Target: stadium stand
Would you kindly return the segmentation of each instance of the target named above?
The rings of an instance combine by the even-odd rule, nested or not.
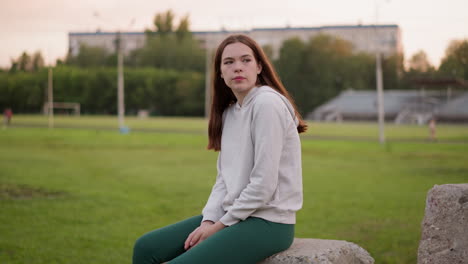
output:
[[[461,95],[445,104],[440,108],[436,115],[436,119],[449,122],[463,122],[468,123],[468,92],[466,92]]]
[[[388,90],[384,92],[384,98],[385,120],[394,122],[399,124],[406,123],[425,124],[435,117],[438,121],[447,122],[468,122],[468,93],[457,92],[451,94],[449,98],[444,91],[439,90],[435,91],[428,91],[422,90]],[[377,120],[377,95],[375,91],[360,91],[348,90],[343,92],[328,102],[320,106],[306,116],[306,119],[320,121],[370,121]]]

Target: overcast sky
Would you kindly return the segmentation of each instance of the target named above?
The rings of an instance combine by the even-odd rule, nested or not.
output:
[[[152,26],[154,14],[172,9],[177,18],[190,14],[191,30],[196,31],[218,30],[223,27],[229,30],[248,29],[259,27],[283,27],[287,25],[294,27],[312,27],[330,25],[339,25],[374,24],[376,20],[381,24],[396,24],[401,28],[403,45],[406,59],[419,50],[424,50],[433,64],[438,65],[451,39],[468,39],[468,0],[321,0],[239,0],[233,1],[211,0],[39,0],[0,0],[0,67],[10,66],[11,58],[16,58],[24,51],[31,53],[40,49],[48,64],[54,63],[56,59],[65,57],[68,46],[68,32],[93,32],[99,28],[103,31],[114,31],[118,29],[125,31],[141,31]]]

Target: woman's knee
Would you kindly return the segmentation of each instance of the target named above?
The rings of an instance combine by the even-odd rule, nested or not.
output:
[[[133,250],[133,264],[157,264],[161,263],[156,255],[155,256],[156,252],[154,243],[152,243],[152,239],[149,239],[147,235],[143,235],[143,236],[137,239],[134,245]]]

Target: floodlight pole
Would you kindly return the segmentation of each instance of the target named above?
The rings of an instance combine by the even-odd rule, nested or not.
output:
[[[381,54],[377,51],[376,58],[376,72],[377,98],[378,112],[379,134],[379,142],[382,144],[386,143],[385,142],[385,134],[384,129],[385,131],[384,124],[385,123],[384,116],[384,108],[383,87],[383,80],[382,71]]]
[[[124,96],[124,84],[123,53],[122,51],[123,47],[123,43],[120,30],[118,30],[116,36],[116,41],[117,63],[117,76],[118,74],[117,81],[117,103],[118,121],[119,129],[122,133],[126,128],[124,122],[125,111]],[[96,10],[93,14],[96,18],[102,19]],[[132,18],[130,26],[135,22]]]
[[[121,34],[119,30],[117,37],[118,61],[118,79],[117,81],[118,85],[117,90],[118,96],[117,101],[118,99],[118,119],[119,129],[121,130],[125,127],[124,120],[125,111],[124,100],[124,87],[123,62],[122,43]]]
[[[378,19],[378,0],[376,0],[375,5],[376,11],[375,35],[376,65],[376,78],[377,100],[378,115],[379,131],[379,140],[380,144],[385,144],[385,134],[384,129],[385,131],[384,124],[385,123],[384,116],[384,107],[383,84],[382,63],[382,59],[380,49],[380,43],[377,29]]]
[[[123,42],[120,29],[117,31],[116,40],[117,64],[118,77],[117,78],[117,104],[118,120],[119,130],[123,133],[127,133],[128,129],[125,125],[124,120],[125,114],[124,91],[124,67],[123,46]],[[94,17],[102,19],[99,14],[96,10],[93,14]],[[133,17],[130,22],[129,27],[131,27],[135,23],[135,19]]]
[[[48,125],[49,129],[53,128],[54,126],[54,122],[53,103],[53,72],[52,67],[49,67],[48,72],[48,108],[47,106],[48,112]]]

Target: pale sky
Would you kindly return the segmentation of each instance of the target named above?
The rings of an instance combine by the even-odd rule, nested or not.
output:
[[[172,8],[177,19],[189,13],[192,31],[201,31],[218,30],[223,27],[228,30],[249,29],[259,27],[313,27],[331,25],[341,25],[374,24],[377,18],[378,24],[396,24],[401,28],[405,59],[410,58],[416,51],[423,50],[427,53],[431,63],[438,65],[450,40],[468,38],[468,0],[321,0],[239,0],[233,1],[211,0],[41,0],[0,0],[0,68],[9,66],[12,58],[16,58],[24,51],[32,53],[40,49],[48,65],[54,63],[56,59],[65,57],[68,46],[68,32],[94,32],[99,28],[103,31],[142,31],[153,26],[152,22],[155,14]]]

